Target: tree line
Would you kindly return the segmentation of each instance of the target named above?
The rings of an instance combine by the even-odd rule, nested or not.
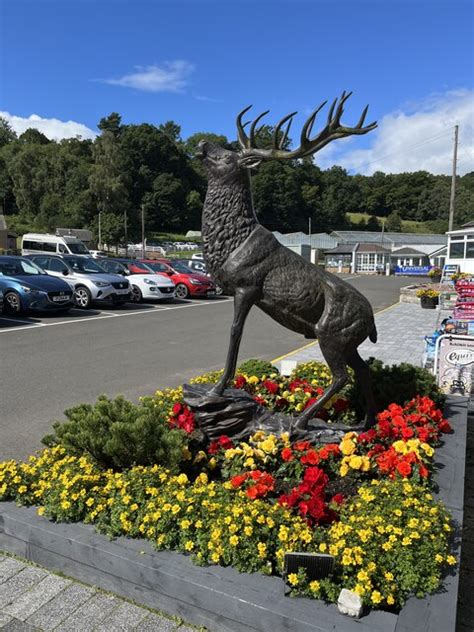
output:
[[[145,213],[147,234],[199,230],[206,185],[206,180],[201,164],[193,157],[198,141],[204,138],[232,149],[238,146],[224,136],[201,131],[183,141],[178,123],[169,121],[157,126],[149,124],[123,124],[119,114],[113,113],[99,121],[100,134],[93,140],[74,138],[51,142],[41,131],[31,128],[18,136],[5,119],[0,119],[0,200],[10,228],[20,233],[31,231],[54,231],[56,227],[90,228],[97,237],[99,211],[103,241],[110,244],[121,243],[124,238],[125,215],[129,239],[140,239],[141,211]],[[306,231],[310,218],[313,233],[352,228],[382,230],[377,217],[386,219],[385,229],[401,231],[401,219],[426,222],[426,229],[442,233],[447,227],[451,177],[431,174],[425,171],[395,174],[375,173],[371,176],[351,175],[338,165],[323,171],[309,159],[286,163],[274,161],[261,164],[253,175],[254,204],[261,222],[270,229],[283,232]],[[472,219],[474,204],[474,171],[457,179],[456,200],[456,226]],[[259,144],[265,148],[271,141],[273,129],[266,125],[259,135]],[[345,215],[351,213],[368,213],[368,220],[354,226]]]

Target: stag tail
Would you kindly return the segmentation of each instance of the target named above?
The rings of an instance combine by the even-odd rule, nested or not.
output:
[[[369,335],[369,340],[373,343],[375,344],[377,341],[377,330],[375,324],[374,324],[373,328]]]

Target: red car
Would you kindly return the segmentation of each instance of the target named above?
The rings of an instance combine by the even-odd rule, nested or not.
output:
[[[193,271],[185,265],[180,262],[167,259],[160,259],[154,260],[142,259],[141,261],[158,273],[165,273],[172,279],[175,284],[175,294],[176,298],[184,299],[189,296],[193,297],[204,296],[215,296],[216,292],[216,287],[210,278],[202,274]]]

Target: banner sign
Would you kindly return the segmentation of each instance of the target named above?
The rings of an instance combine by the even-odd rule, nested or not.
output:
[[[474,338],[467,336],[450,336],[443,335],[438,339],[437,378],[438,385],[443,393],[448,394],[455,394],[469,397],[474,385],[473,375],[474,371]]]
[[[409,275],[426,276],[431,268],[431,266],[395,266],[394,271],[394,275]]]

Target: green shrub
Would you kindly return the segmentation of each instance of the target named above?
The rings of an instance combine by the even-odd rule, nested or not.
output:
[[[328,366],[324,362],[316,361],[309,361],[307,362],[299,363],[291,373],[290,378],[293,379],[302,379],[311,383],[314,379],[318,382],[318,386],[325,388],[331,384],[332,376]]]
[[[446,398],[440,391],[436,383],[435,377],[427,370],[407,363],[384,365],[382,361],[372,357],[367,360],[370,370],[373,393],[378,411],[384,410],[389,404],[394,403],[402,405],[412,399],[417,395],[430,397],[442,410]],[[352,406],[356,409],[357,413],[362,414],[365,410],[365,401],[360,386],[357,381],[353,381],[347,388],[347,393]]]
[[[94,405],[82,404],[64,411],[68,421],[53,423],[54,433],[43,438],[43,443],[49,447],[59,444],[63,445],[73,455],[91,455],[101,467],[119,470],[136,465],[149,465],[158,464],[175,471],[183,456],[183,449],[187,443],[183,431],[169,428],[166,413],[155,405],[151,398],[146,398],[138,405],[131,403],[121,396],[112,400],[102,395]]]
[[[259,359],[249,359],[241,364],[238,368],[236,374],[244,374],[250,376],[254,375],[260,378],[264,376],[268,376],[272,374],[279,374],[278,368],[271,364],[271,362]]]

